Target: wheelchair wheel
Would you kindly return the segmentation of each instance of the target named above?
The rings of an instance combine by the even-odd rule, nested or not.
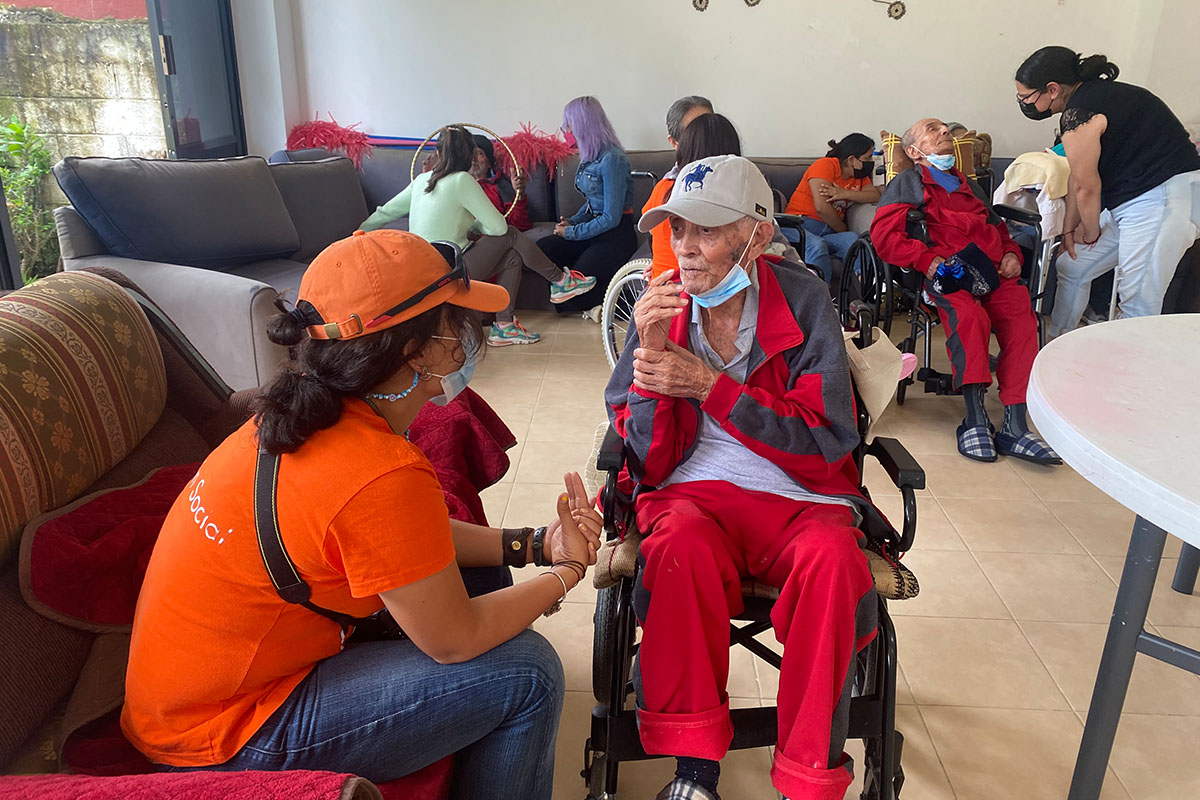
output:
[[[646,284],[642,277],[643,272],[651,263],[651,259],[635,259],[622,267],[614,276],[606,290],[601,311],[601,326],[605,351],[611,369],[615,367],[625,346],[626,334],[631,323],[634,304],[645,289]]]
[[[593,652],[592,666],[593,672],[593,695],[597,702],[606,705],[610,702],[611,689],[614,673],[614,661],[617,650],[616,644],[621,633],[619,630],[621,618],[619,612],[621,586],[618,584],[598,591],[593,621],[594,625]]]
[[[890,265],[878,256],[870,242],[869,235],[864,234],[850,246],[845,259],[839,289],[837,306],[841,310],[843,326],[852,330],[857,323],[857,315],[852,309],[865,307],[870,310],[873,322],[889,335],[895,306]]]

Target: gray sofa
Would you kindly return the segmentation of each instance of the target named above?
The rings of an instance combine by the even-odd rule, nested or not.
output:
[[[329,243],[350,234],[368,214],[408,185],[414,150],[377,148],[357,171],[349,160],[321,150],[279,151],[268,161],[258,157],[197,161],[166,161],[137,159],[69,158],[55,166],[55,175],[72,205],[56,209],[55,216],[65,269],[109,266],[129,276],[158,301],[232,388],[257,387],[272,375],[286,353],[266,338],[266,324],[280,295],[293,301],[307,263]],[[534,241],[552,231],[555,219],[572,214],[583,202],[572,181],[579,162],[574,157],[561,164],[552,177],[540,169],[528,178],[527,194]],[[769,179],[780,203],[785,203],[813,158],[754,158]],[[674,162],[674,150],[629,152],[634,172],[663,176]],[[517,308],[549,308],[543,281],[523,281]],[[641,212],[655,181],[645,174],[635,177],[635,213]]]
[[[275,311],[276,297],[289,294],[293,300],[308,262],[329,243],[350,234],[368,214],[357,172],[347,158],[331,158],[311,163],[269,165],[259,157],[190,162],[134,159],[66,159],[55,166],[55,175],[73,205],[56,209],[55,217],[65,270],[104,265],[121,271],[153,295],[232,388],[241,389],[261,385],[274,371],[286,353],[267,339],[265,322]]]

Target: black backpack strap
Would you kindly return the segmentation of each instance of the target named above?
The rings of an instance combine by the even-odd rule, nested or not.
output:
[[[337,623],[342,629],[344,636],[351,627],[367,621],[312,604],[310,587],[299,574],[284,545],[279,525],[276,505],[279,468],[282,456],[270,454],[260,449],[256,463],[254,493],[254,515],[256,535],[261,556],[272,584],[280,597],[287,602],[300,605]]]

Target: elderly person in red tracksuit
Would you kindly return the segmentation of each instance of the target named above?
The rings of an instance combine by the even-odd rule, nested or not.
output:
[[[851,456],[858,442],[852,384],[841,330],[824,282],[801,266],[762,255],[772,236],[772,192],[759,170],[745,158],[718,155],[682,167],[668,202],[641,217],[643,232],[668,219],[679,268],[656,276],[636,305],[625,349],[605,392],[612,422],[625,438],[632,476],[642,485],[636,503],[637,524],[644,535],[634,607],[644,630],[637,663],[639,736],[648,753],[677,757],[676,777],[658,796],[659,800],[711,800],[732,735],[727,691],[730,617],[742,609],[741,580],[748,576],[782,590],[771,617],[784,651],[778,699],[778,740],[772,773],[774,786],[790,799],[841,800],[852,780],[853,761],[844,753],[852,659],[876,635],[877,604],[857,525],[886,524],[859,492],[860,476]]]
[[[904,135],[901,142],[915,166],[897,175],[885,188],[870,233],[877,252],[886,262],[925,274],[925,291],[936,307],[944,330],[955,390],[963,391],[967,413],[957,432],[958,450],[969,459],[991,462],[1001,453],[1043,464],[1060,464],[1060,458],[1038,435],[1029,430],[1026,418],[1026,391],[1032,366],[1038,350],[1037,325],[1027,288],[1020,280],[1023,259],[1019,246],[1011,239],[1006,224],[989,209],[981,189],[954,167],[954,142],[945,123],[929,118],[914,124]],[[989,344],[994,329],[1000,346],[998,369],[999,395],[1006,411],[1001,429],[996,432],[984,407],[985,390],[991,383]],[[981,264],[982,271],[991,274],[991,280],[958,287],[942,263],[959,263],[956,256]],[[927,223],[930,245],[907,234],[907,212],[921,208]]]

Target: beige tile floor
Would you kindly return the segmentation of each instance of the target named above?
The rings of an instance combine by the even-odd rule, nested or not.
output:
[[[961,418],[960,401],[913,392],[903,407],[892,406],[879,424],[879,434],[899,438],[927,470],[929,489],[920,494],[917,544],[906,560],[921,580],[921,596],[891,605],[898,632],[901,669],[898,726],[905,736],[906,798],[913,800],[1058,800],[1065,799],[1133,517],[1068,468],[1047,469],[1007,460],[984,466],[957,456],[952,432]],[[563,471],[583,469],[597,425],[605,419],[601,394],[608,375],[597,324],[545,313],[524,313],[521,321],[544,336],[538,345],[490,350],[471,385],[497,409],[518,439],[506,479],[483,493],[489,520],[508,525],[535,524],[550,517]],[[1159,800],[1200,798],[1200,679],[1139,656],[1103,797]],[[593,592],[583,587],[573,592],[563,613],[534,625],[556,645],[566,669],[567,694],[557,750],[554,798],[577,800],[586,794],[579,773],[591,708],[590,679]],[[1162,634],[1200,648],[1200,596],[1186,597],[1168,591],[1179,543],[1170,539],[1149,621]],[[727,800],[776,797],[768,779],[769,751],[732,752],[724,762],[720,791]],[[740,650],[733,655],[729,692],[736,705],[772,704],[778,674]],[[673,763],[662,760],[623,766],[620,797],[649,799],[671,778]],[[879,468],[867,471],[866,482],[883,511],[898,520],[901,504]],[[852,741],[847,748],[861,765],[861,744]],[[997,421],[1000,405],[989,395]],[[858,798],[858,781],[846,797]]]

